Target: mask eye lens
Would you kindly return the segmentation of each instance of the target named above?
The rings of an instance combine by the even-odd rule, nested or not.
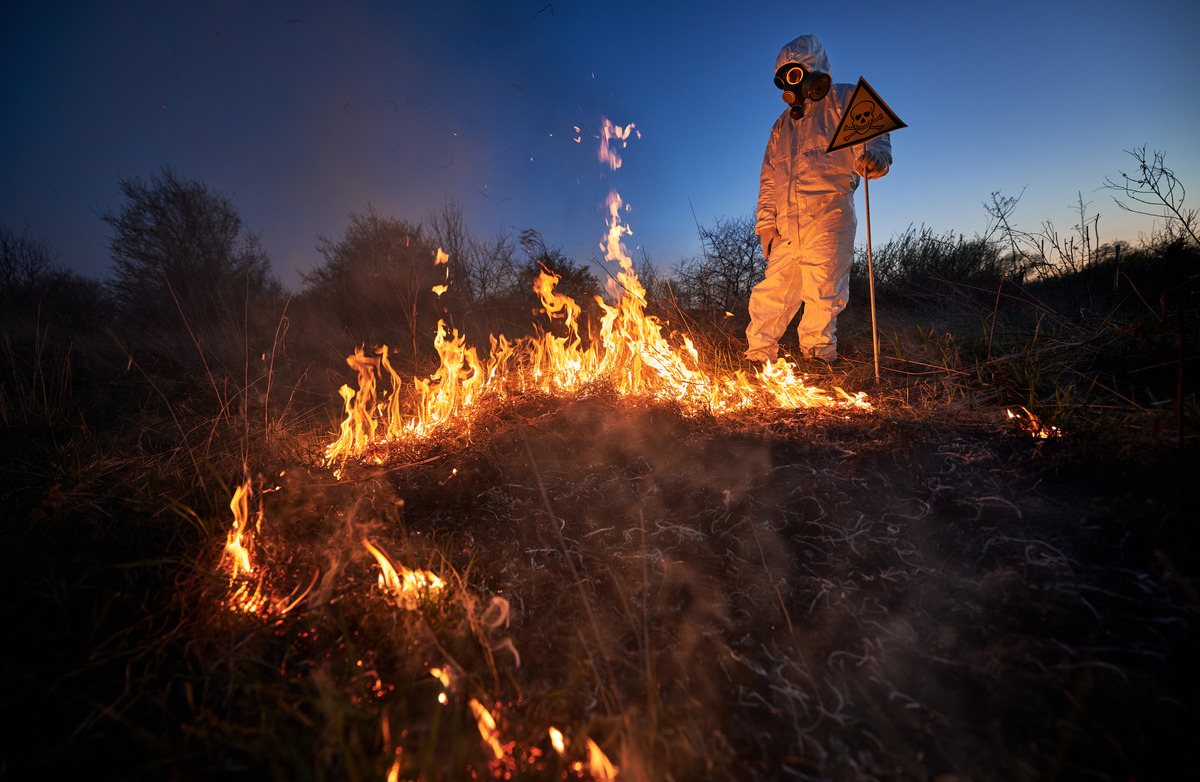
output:
[[[802,81],[804,74],[803,68],[796,67],[787,71],[785,78],[787,83],[791,85],[799,84]]]

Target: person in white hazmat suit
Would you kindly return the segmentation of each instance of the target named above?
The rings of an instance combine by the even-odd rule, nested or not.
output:
[[[767,260],[764,279],[753,288],[749,304],[750,323],[747,329],[747,359],[773,362],[779,357],[779,341],[798,310],[803,310],[798,329],[800,356],[834,362],[837,358],[836,320],[847,303],[856,224],[853,195],[861,175],[877,178],[886,174],[892,161],[890,138],[887,133],[857,145],[825,154],[855,88],[853,84],[832,83],[829,62],[821,42],[813,35],[802,35],[783,47],[776,60],[776,82],[789,106],[772,126],[762,166],[755,228]]]

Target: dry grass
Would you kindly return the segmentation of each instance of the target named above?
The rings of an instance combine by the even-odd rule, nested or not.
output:
[[[1148,556],[1145,497],[1098,494],[1074,481],[1048,483],[1048,448],[1015,427],[977,416],[948,424],[885,397],[876,413],[781,412],[722,419],[687,417],[669,405],[621,400],[598,388],[573,400],[532,396],[491,405],[465,430],[395,454],[382,465],[353,468],[336,484],[322,471],[291,468],[264,501],[263,555],[282,594],[317,580],[307,600],[277,621],[233,617],[217,609],[223,586],[184,590],[200,609],[191,648],[196,706],[178,741],[198,754],[288,777],[299,763],[320,778],[382,775],[397,746],[403,778],[460,778],[514,769],[520,778],[562,778],[546,730],[555,725],[580,744],[591,736],[631,779],[922,778],[1068,778],[1167,769],[1183,745],[1179,726],[1194,710],[1189,655],[1196,651],[1196,611],[1170,573]],[[368,538],[400,563],[438,573],[450,587],[415,611],[398,609],[375,584],[377,567],[360,543]],[[493,710],[510,754],[503,763],[490,758],[465,704],[473,697]],[[431,666],[455,671],[449,705],[439,706]],[[193,733],[198,715],[207,715],[203,739]],[[509,609],[500,622],[496,597]]]
[[[1187,510],[1196,503],[1195,389],[1175,382],[1197,353],[1194,317],[1138,304],[1084,317],[1063,316],[1031,290],[959,291],[927,314],[921,294],[881,308],[883,384],[873,382],[869,313],[852,306],[840,327],[848,367],[820,381],[871,393],[872,412],[757,410],[720,418],[686,414],[669,403],[619,398],[601,383],[571,397],[524,396],[486,400],[469,424],[392,450],[379,464],[350,464],[339,478],[319,464],[320,449],[336,430],[338,372],[298,350],[258,365],[232,354],[210,373],[179,358],[189,346],[156,352],[129,341],[76,353],[36,332],[7,331],[4,351],[5,591],[5,706],[20,719],[3,740],[0,777],[49,777],[85,766],[94,777],[342,779],[421,778],[578,778],[589,738],[631,779],[990,779],[1163,778],[1187,761],[1200,703],[1197,537]],[[218,568],[233,485],[250,475],[263,516],[257,553],[265,591],[294,606],[262,617],[228,611],[229,584]],[[379,568],[364,539],[404,566],[436,572],[448,586],[408,609],[378,586]],[[704,360],[721,372],[737,367],[739,324],[698,325],[675,311],[670,326],[693,334]],[[1022,404],[1067,435],[1038,441],[1003,413]],[[472,699],[492,710],[506,755],[497,760],[478,732]],[[567,758],[550,748],[549,726],[567,734]],[[452,671],[446,688],[430,669]]]

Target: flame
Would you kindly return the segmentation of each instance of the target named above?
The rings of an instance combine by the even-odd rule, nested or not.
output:
[[[307,588],[301,591],[299,584],[288,597],[273,596],[265,587],[267,572],[255,564],[254,536],[261,532],[263,513],[261,506],[254,517],[253,534],[250,529],[249,499],[252,492],[252,482],[248,479],[236,489],[229,505],[234,517],[218,567],[228,573],[230,593],[225,602],[230,609],[247,614],[264,614],[283,615],[295,608],[309,593],[315,585],[319,572],[315,573]]]
[[[219,566],[228,570],[231,583],[241,575],[251,575],[254,571],[251,550],[253,543],[247,528],[249,514],[248,503],[251,490],[251,482],[248,477],[243,484],[236,488],[230,503],[230,508],[234,516],[233,526],[228,534],[221,562]],[[256,528],[261,524],[261,509],[256,520]]]
[[[619,169],[622,165],[621,159],[614,148],[615,144],[609,143],[614,139],[620,142],[620,148],[625,148],[628,142],[629,137],[635,126],[631,123],[623,128],[616,125],[606,118],[602,119],[601,144],[598,153],[598,157],[602,162],[607,163],[612,170]]]
[[[429,571],[414,571],[400,565],[398,572],[385,553],[364,539],[363,544],[371,553],[379,564],[381,571],[378,581],[380,587],[389,593],[400,608],[414,610],[419,608],[422,596],[435,595],[446,586],[441,578]]]
[[[388,769],[386,777],[387,782],[398,782],[401,763],[402,748],[398,746],[393,748],[388,713],[384,711],[381,717],[381,730],[384,753],[393,752],[394,758]]]
[[[565,753],[565,743],[563,735],[557,728],[551,726],[548,731],[553,747],[560,756]]]
[[[1061,436],[1062,432],[1055,426],[1045,426],[1036,415],[1031,412],[1023,406],[1019,408],[1025,413],[1026,418],[1022,419],[1011,411],[1011,409],[1005,409],[1009,420],[1015,420],[1020,427],[1030,432],[1033,437],[1041,439],[1047,439]]]
[[[233,525],[228,534],[219,567],[228,573],[231,592],[226,600],[226,604],[230,609],[248,614],[264,612],[273,602],[263,589],[263,581],[265,574],[260,572],[255,579],[254,548],[253,536],[249,528],[249,499],[251,492],[251,482],[249,478],[236,489],[229,505],[234,517]],[[261,529],[262,512],[261,507],[255,517],[255,533]]]
[[[475,716],[481,736],[491,749],[496,759],[502,759],[505,755],[505,747],[500,741],[494,718],[475,698],[469,700],[469,706]]]
[[[614,189],[607,196],[607,230],[601,245],[605,260],[618,262],[620,269],[610,290],[612,303],[596,297],[601,313],[599,335],[585,347],[579,331],[582,308],[572,299],[555,291],[561,277],[544,269],[532,286],[546,314],[559,333],[547,329],[512,343],[502,335],[490,337],[491,351],[485,363],[457,329],[448,334],[446,323],[439,321],[434,343],[441,362],[435,374],[414,380],[415,398],[407,409],[401,406],[404,383],[388,362],[386,345],[369,357],[361,346],[346,361],[358,376],[358,391],[342,386],[345,414],[338,438],[326,448],[327,465],[353,458],[383,462],[389,441],[424,437],[440,425],[456,419],[470,421],[471,407],[486,395],[501,398],[515,392],[572,393],[601,378],[609,382],[621,394],[675,400],[690,411],[722,413],[770,403],[785,408],[840,406],[870,409],[865,393],[850,394],[838,387],[828,390],[808,385],[793,365],[783,360],[763,366],[749,376],[744,370],[722,378],[702,369],[698,352],[688,336],[677,337],[674,346],[664,334],[664,324],[645,312],[647,297],[624,242],[633,230],[621,217],[629,208]],[[634,124],[620,127],[604,119],[599,157],[613,171],[621,167],[620,154],[634,132]],[[381,394],[378,384],[384,368],[391,380],[390,399]],[[436,263],[447,263],[448,257],[439,249]]]
[[[605,754],[592,739],[587,738],[588,756],[588,770],[596,779],[605,780],[615,780],[618,770],[609,760]]]

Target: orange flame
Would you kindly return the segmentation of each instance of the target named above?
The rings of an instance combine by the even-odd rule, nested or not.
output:
[[[499,734],[497,730],[495,720],[485,707],[480,704],[476,699],[472,698],[468,704],[476,719],[480,733],[484,740],[489,746],[497,759],[503,758],[505,754],[505,748],[499,738]]]
[[[248,478],[244,484],[236,488],[230,506],[234,516],[234,523],[228,535],[219,567],[229,573],[229,584],[232,591],[226,601],[226,605],[233,610],[249,614],[263,612],[272,601],[263,591],[263,573],[259,574],[257,579],[252,578],[255,573],[253,536],[249,528],[249,497],[251,493],[251,482]],[[255,518],[255,532],[260,531],[262,514],[261,508]]]
[[[381,727],[383,746],[385,753],[391,752],[395,757],[390,765],[386,776],[387,782],[398,782],[401,764],[402,747],[396,746],[393,750],[393,745],[391,736],[389,716],[385,710],[381,718]]]
[[[282,603],[272,600],[263,590],[264,575],[254,564],[254,537],[261,529],[262,512],[261,507],[255,517],[253,534],[250,530],[249,498],[251,493],[251,482],[249,478],[242,485],[236,488],[229,506],[234,516],[234,523],[227,537],[219,567],[229,573],[229,584],[232,591],[226,601],[226,605],[233,610],[248,614],[265,612],[268,608],[282,609]]]
[[[411,610],[419,608],[422,596],[435,595],[446,586],[441,578],[429,571],[413,571],[401,565],[398,570],[381,550],[364,539],[363,544],[375,558],[380,567],[381,571],[378,581],[380,587],[384,589],[393,597],[398,607]]]
[[[619,169],[622,165],[621,159],[615,150],[613,140],[619,141],[622,149],[626,147],[629,137],[635,126],[631,123],[623,128],[616,125],[606,118],[602,119],[601,144],[598,153],[598,158],[613,170]]]
[[[289,612],[303,601],[316,583],[319,571],[315,573],[307,588],[301,590],[299,584],[288,597],[273,595],[264,587],[269,572],[255,563],[254,537],[261,533],[263,511],[261,506],[255,515],[253,534],[250,529],[249,499],[252,492],[251,480],[247,479],[242,485],[236,488],[230,506],[234,516],[234,523],[227,537],[218,568],[227,571],[231,591],[224,604],[231,609],[244,613],[282,615]]]
[[[247,528],[249,516],[248,502],[251,491],[251,482],[248,478],[244,484],[236,488],[229,506],[234,516],[233,526],[228,534],[221,562],[219,566],[229,571],[230,582],[236,581],[243,574],[247,576],[254,572],[251,550],[252,538]],[[261,522],[261,509],[256,520]]]
[[[588,756],[588,770],[596,779],[605,780],[615,780],[618,770],[609,760],[605,754],[592,739],[587,738]]]
[[[1019,426],[1029,432],[1033,437],[1041,439],[1047,439],[1061,436],[1061,431],[1055,426],[1045,426],[1036,415],[1023,406],[1019,408],[1025,413],[1026,418],[1022,419],[1013,413],[1010,409],[1006,410],[1007,414],[1009,420],[1015,420]]]
[[[558,729],[553,726],[549,728],[549,733],[553,747],[560,756],[565,753],[565,743],[563,735]]]
[[[839,406],[870,409],[865,393],[850,394],[835,386],[831,391],[809,386],[792,365],[783,360],[761,367],[752,379],[740,371],[729,377],[717,377],[701,368],[698,351],[685,335],[675,347],[664,337],[664,324],[645,312],[646,296],[623,240],[633,232],[620,213],[629,209],[615,190],[608,195],[608,230],[601,246],[606,260],[619,262],[620,270],[610,291],[614,304],[595,298],[601,310],[600,335],[585,348],[579,332],[580,306],[569,297],[555,292],[560,277],[544,270],[532,286],[550,320],[562,320],[565,337],[546,331],[513,343],[502,336],[490,336],[491,352],[485,364],[457,330],[448,335],[445,322],[439,322],[434,344],[441,360],[438,370],[427,378],[415,379],[415,409],[401,409],[403,382],[388,362],[386,346],[375,351],[380,358],[368,357],[360,347],[346,361],[358,373],[358,390],[342,387],[345,411],[339,437],[326,448],[326,463],[364,457],[394,439],[425,437],[440,424],[469,417],[471,406],[485,395],[503,397],[512,391],[573,392],[602,377],[621,394],[676,400],[688,410],[723,413],[769,402],[784,408]],[[599,157],[614,171],[622,165],[618,150],[625,147],[635,126],[618,127],[605,118]],[[377,395],[380,367],[387,370],[392,386],[391,397],[382,405]],[[437,263],[446,263],[448,256],[439,250]],[[385,455],[377,450],[375,459],[381,463]]]

